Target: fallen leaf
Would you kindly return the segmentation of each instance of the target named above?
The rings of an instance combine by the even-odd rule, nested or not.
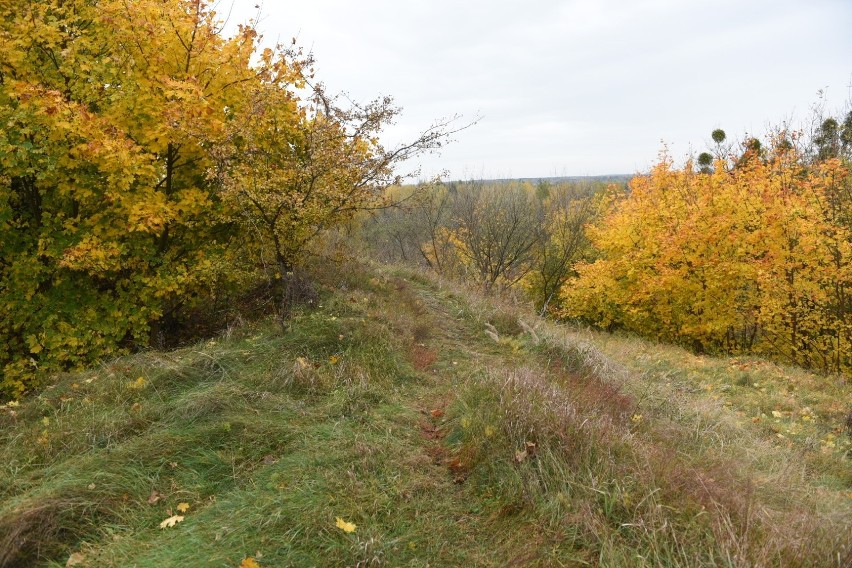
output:
[[[336,365],[339,361],[339,357],[335,355],[333,355],[329,357],[329,363],[332,365]]]
[[[526,459],[528,455],[526,449],[522,450],[520,450],[515,452],[515,462],[517,463],[521,463]]]
[[[252,557],[248,557],[243,559],[238,568],[260,568],[260,566],[256,560]]]
[[[156,490],[152,490],[152,491],[147,501],[148,504],[151,505],[155,504],[160,500],[161,496]]]
[[[450,470],[454,472],[458,472],[463,470],[465,466],[461,459],[456,457],[447,461],[447,465]]]
[[[432,409],[430,413],[433,418],[439,418],[443,417],[445,413],[443,410],[439,409]]]
[[[347,533],[351,533],[355,531],[357,527],[354,523],[344,521],[342,518],[338,517],[337,516],[335,525],[342,530]]]
[[[96,484],[95,483],[91,483],[86,487],[90,490],[92,490],[96,488]]]
[[[188,509],[189,510],[190,506],[187,502],[182,502],[177,505],[177,511],[181,513],[185,513]]]
[[[66,563],[66,567],[70,567],[77,566],[83,564],[85,560],[85,556],[82,553],[76,552],[70,555]]]
[[[162,529],[174,527],[176,524],[181,522],[184,520],[184,516],[178,515],[174,515],[161,522],[159,526]]]

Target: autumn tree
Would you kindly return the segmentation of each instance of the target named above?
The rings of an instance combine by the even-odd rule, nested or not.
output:
[[[328,96],[322,86],[301,82],[296,86],[311,90],[306,100],[295,99],[291,91],[274,84],[263,84],[251,98],[251,107],[244,121],[234,122],[228,138],[232,146],[224,150],[228,155],[222,164],[223,176],[221,186],[224,198],[238,208],[246,225],[255,237],[260,256],[271,260],[279,277],[284,278],[299,260],[308,245],[325,229],[351,218],[357,211],[388,205],[387,189],[416,172],[400,173],[397,166],[408,160],[441,147],[451,133],[448,129],[454,119],[437,122],[413,140],[387,149],[380,143],[379,136],[401,111],[388,96],[363,105]]]
[[[358,216],[354,224],[357,230],[357,236],[363,241],[369,253],[382,262],[392,263],[396,262],[415,263],[420,258],[419,247],[421,240],[416,226],[409,217],[411,211],[419,205],[420,200],[416,203],[411,197],[415,194],[419,197],[430,199],[432,191],[420,191],[410,186],[389,189],[387,194],[396,194],[390,198],[400,206],[375,209]]]
[[[238,94],[237,85],[255,76],[248,62],[254,49],[254,32],[246,27],[230,41],[223,38],[213,15],[202,1],[164,2],[143,0],[129,4],[121,1],[51,0],[0,3],[0,140],[0,220],[3,237],[0,247],[0,362],[5,392],[20,392],[34,373],[63,369],[148,342],[150,331],[203,291],[228,238],[229,224],[207,177],[208,149],[218,139],[224,120],[223,111]]]
[[[458,192],[458,184],[454,182],[448,183],[421,182],[416,187],[402,188],[404,195],[396,199],[396,206],[382,208],[370,217],[366,230],[374,239],[374,252],[389,259],[420,264],[444,275],[455,275],[458,268],[452,240],[452,231],[455,227],[452,217],[455,202]],[[376,238],[391,242],[386,244],[377,242]]]
[[[292,49],[258,49],[258,35],[252,26],[241,26],[233,37],[224,37],[221,23],[206,0],[98,0],[0,1],[0,181],[0,364],[3,393],[18,396],[40,377],[158,341],[190,306],[208,304],[237,266],[252,268],[244,259],[266,261],[283,275],[297,262],[306,244],[325,228],[382,199],[381,190],[396,180],[395,164],[440,145],[446,136],[441,123],[412,143],[387,150],[376,140],[383,126],[399,112],[387,98],[365,106],[344,105],[309,83],[308,61]]]
[[[508,287],[518,283],[531,269],[532,250],[540,236],[537,208],[541,205],[536,200],[534,188],[529,184],[506,184],[486,185],[482,183],[469,183],[459,190],[453,209],[453,217],[455,228],[451,230],[451,237],[460,260],[473,275],[474,280],[488,292],[498,285]]]
[[[432,191],[428,192],[412,209],[411,219],[418,230],[419,240],[417,250],[426,265],[434,270],[439,274],[452,273],[455,269],[452,240],[453,221],[451,216],[454,201],[458,193],[456,184],[447,185],[441,184]]]
[[[612,196],[607,215],[588,232],[601,258],[577,266],[579,277],[563,287],[563,316],[577,317],[604,327],[622,327],[655,338],[680,343],[702,352],[761,352],[792,363],[837,372],[852,369],[852,302],[852,233],[844,220],[841,196],[850,183],[849,165],[836,158],[812,162],[789,141],[795,135],[783,132],[762,144],[747,139],[741,154],[716,161],[712,173],[697,172],[691,162],[678,169],[666,155],[649,174],[632,179],[629,193]]]
[[[544,314],[557,303],[560,292],[565,283],[574,273],[573,267],[590,248],[585,228],[593,219],[602,190],[591,184],[564,184],[548,187],[540,184],[537,196],[541,203],[538,213],[538,236],[532,250],[532,258],[530,270],[523,280],[523,284],[538,311]],[[542,187],[547,187],[547,191],[541,191]]]

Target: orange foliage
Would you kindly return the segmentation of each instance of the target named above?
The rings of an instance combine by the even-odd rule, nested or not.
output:
[[[835,372],[852,369],[852,232],[837,214],[850,184],[849,168],[837,159],[809,164],[789,145],[778,145],[766,159],[746,152],[733,166],[724,160],[717,161],[713,172],[697,172],[690,161],[679,170],[665,154],[648,175],[634,177],[626,194],[612,195],[607,214],[587,232],[602,258],[576,266],[579,276],[563,288],[563,317],[579,318],[605,328],[622,328],[663,340],[680,343],[703,352],[763,352],[789,362]]]

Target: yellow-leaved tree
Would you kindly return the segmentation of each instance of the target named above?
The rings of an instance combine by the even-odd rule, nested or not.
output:
[[[704,352],[763,352],[786,361],[834,372],[852,369],[852,302],[852,233],[838,213],[838,200],[850,188],[850,172],[841,159],[808,161],[783,132],[765,150],[754,139],[745,144],[743,153],[732,160],[721,159],[697,172],[691,162],[677,169],[666,154],[648,175],[634,177],[627,192],[611,195],[607,214],[588,231],[600,259],[576,267],[579,276],[563,286],[563,317],[578,318],[605,328],[623,328],[658,339],[679,343]]]
[[[440,145],[446,136],[443,122],[413,142],[386,152],[375,138],[397,111],[386,98],[376,104],[342,110],[320,88],[308,85],[308,60],[292,49],[258,49],[258,36],[253,26],[240,26],[232,38],[223,36],[221,23],[207,0],[0,0],[0,211],[0,393],[17,397],[44,376],[158,341],[183,310],[209,301],[219,284],[231,278],[236,259],[270,257],[280,273],[286,273],[318,232],[379,199],[393,177],[394,164]]]
[[[349,220],[358,212],[391,205],[396,196],[389,189],[418,174],[416,170],[400,173],[397,167],[403,162],[441,147],[455,131],[450,128],[458,117],[436,121],[412,140],[386,148],[378,137],[400,112],[390,97],[382,97],[366,104],[328,95],[322,84],[313,84],[309,79],[310,59],[301,58],[300,52],[287,51],[286,64],[279,72],[263,76],[249,92],[241,120],[230,121],[225,129],[227,142],[215,151],[218,156],[219,185],[223,201],[236,211],[254,261],[264,267],[268,276],[283,282],[282,313],[287,315],[292,287],[300,287],[299,275],[293,272],[313,241],[329,228]],[[270,58],[270,68],[275,69],[272,51],[265,51],[264,59]],[[281,72],[298,68],[300,72],[295,78]]]
[[[37,377],[148,343],[150,330],[203,290],[220,253],[227,227],[220,204],[205,175],[211,162],[206,147],[216,142],[224,127],[224,109],[238,93],[235,86],[256,74],[249,64],[254,37],[250,28],[228,41],[221,37],[213,15],[203,2],[140,0],[135,2],[79,0],[0,2],[0,163],[0,364],[3,392],[17,396]]]

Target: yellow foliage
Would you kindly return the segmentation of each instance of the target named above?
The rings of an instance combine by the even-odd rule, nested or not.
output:
[[[340,529],[347,533],[351,533],[355,531],[357,527],[354,523],[348,522],[339,517],[337,517],[335,522],[335,526]]]
[[[159,526],[162,529],[175,527],[176,525],[184,520],[184,516],[180,515],[176,515],[169,517],[161,522]]]
[[[400,111],[387,96],[367,104],[341,105],[312,81],[311,59],[295,48],[257,49],[258,34],[250,24],[241,26],[228,38],[210,0],[46,0],[37,2],[0,2],[0,255],[0,397],[17,397],[51,375],[145,346],[182,313],[203,306],[215,292],[272,263],[282,281],[322,232],[351,218],[359,210],[386,202],[383,192],[401,179],[394,169],[399,162],[441,145],[447,134],[442,123],[429,128],[417,139],[386,151],[377,137]]]
[[[852,311],[848,299],[852,293],[852,228],[835,213],[850,182],[849,169],[836,159],[807,165],[793,150],[779,150],[767,159],[740,159],[733,168],[721,159],[711,174],[693,171],[691,162],[678,170],[666,156],[646,175],[633,178],[628,193],[614,197],[605,216],[587,231],[601,258],[575,267],[579,276],[563,287],[563,317],[580,318],[605,328],[619,327],[700,350],[733,352],[760,351],[793,363],[835,371],[852,369]]]
[[[0,356],[0,395],[17,397],[50,374],[126,352],[129,346],[147,344],[151,329],[164,314],[200,301],[233,260],[234,214],[220,198],[221,178],[214,175],[223,160],[212,148],[230,148],[226,124],[246,122],[238,116],[250,112],[249,94],[269,84],[283,93],[297,84],[301,66],[283,53],[268,54],[253,64],[257,33],[243,25],[233,38],[225,38],[208,2],[121,1],[49,0],[42,2],[0,2],[0,164]]]

